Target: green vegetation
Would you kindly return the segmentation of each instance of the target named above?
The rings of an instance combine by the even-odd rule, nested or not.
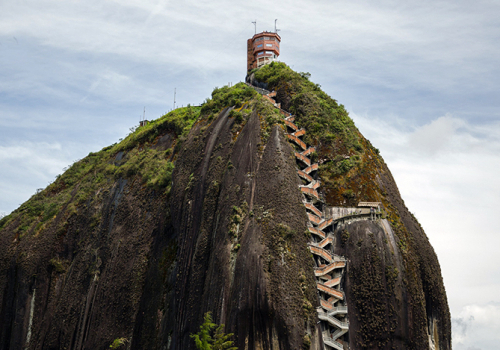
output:
[[[276,225],[276,230],[280,238],[286,241],[291,239],[296,233],[295,231],[291,229],[288,225],[282,223],[278,223],[280,224]]]
[[[241,124],[243,121],[243,116],[242,112],[238,111],[234,109],[230,111],[229,117],[235,119],[235,124]]]
[[[286,92],[288,99],[285,103],[287,110],[296,116],[295,122],[307,131],[304,141],[309,144],[318,144],[318,142],[328,144],[336,144],[340,140],[346,152],[353,153],[357,152],[360,147],[358,140],[358,132],[344,107],[321,90],[320,86],[309,81],[309,73],[296,73],[283,63],[274,62],[263,67],[255,72],[255,78],[259,81],[267,82],[269,90],[281,90]]]
[[[228,233],[235,239],[237,239],[240,231],[240,224],[242,223],[246,216],[248,211],[248,205],[246,201],[244,201],[241,206],[242,207],[233,206],[232,209],[232,214],[230,218],[229,223]]]
[[[117,349],[121,347],[126,344],[127,340],[126,338],[118,338],[114,340],[110,346],[111,349]]]
[[[146,148],[142,150],[135,148],[126,155],[124,164],[118,167],[113,168],[114,172],[113,171],[115,179],[129,177],[135,175],[139,175],[142,180],[142,182],[151,188],[158,189],[166,188],[166,192],[169,192],[170,188],[172,173],[175,165],[169,160],[169,152],[159,152],[151,148]]]
[[[0,220],[0,230],[10,223],[15,223],[14,232],[20,240],[27,232],[31,232],[35,236],[48,227],[56,216],[62,214],[67,219],[78,211],[79,207],[98,194],[112,187],[116,180],[121,179],[139,180],[144,186],[168,195],[171,186],[172,174],[174,167],[175,149],[184,139],[199,116],[202,108],[189,106],[184,108],[179,108],[140,128],[132,128],[132,132],[121,142],[104,148],[100,151],[95,153],[91,152],[88,156],[72,164],[62,175],[58,175],[53,183],[43,190],[40,190],[11,214]],[[171,133],[172,139],[171,147],[166,150],[154,147],[160,136]],[[57,232],[63,233],[66,220],[59,223],[62,227]]]
[[[174,132],[176,136],[182,139],[186,137],[194,123],[198,118],[203,107],[196,107],[188,106],[183,108],[178,108],[172,111],[156,120],[150,122],[145,126],[137,129],[126,137],[123,141],[116,145],[112,145],[112,151],[115,152],[131,149],[141,144],[151,143],[159,136],[168,132]]]
[[[390,266],[386,266],[385,269],[387,288],[390,292],[394,289],[399,273],[399,271],[397,267]]]
[[[241,108],[246,103],[254,98],[259,94],[254,89],[243,83],[239,83],[231,87],[225,86],[221,88],[215,88],[212,93],[212,98],[205,101],[201,108],[201,115],[206,116],[210,119],[219,113],[224,108],[233,106],[237,109]]]
[[[68,267],[68,263],[58,258],[54,258],[49,261],[50,264],[54,269],[57,273],[64,273],[66,272]]]
[[[218,326],[213,322],[212,317],[210,312],[207,312],[204,316],[204,323],[200,326],[200,330],[198,333],[189,335],[194,339],[197,349],[202,350],[221,350],[225,349],[230,350],[237,350],[237,347],[233,347],[233,341],[229,340],[233,335],[232,333],[226,335],[223,331],[225,326],[222,324]]]
[[[252,106],[255,108],[260,118],[261,126],[261,135],[262,143],[266,143],[270,135],[271,129],[274,125],[279,124],[284,125],[283,116],[277,108],[264,98],[259,95],[258,94],[258,98],[255,99]]]
[[[343,248],[348,241],[349,241],[350,233],[345,229],[343,229],[340,234],[341,240],[341,245]]]
[[[229,114],[229,118],[234,118],[233,134],[235,137],[245,124],[254,109],[259,114],[261,125],[261,132],[262,142],[265,143],[270,134],[271,127],[276,124],[284,124],[283,119],[278,109],[273,106],[251,87],[243,83],[239,83],[231,87],[225,86],[221,88],[215,88],[212,93],[212,98],[205,101],[202,106],[200,114],[209,121],[219,114],[223,108],[234,107]]]
[[[352,205],[362,200],[375,200],[374,196],[376,189],[371,188],[366,191],[361,191],[362,184],[370,184],[372,179],[371,159],[379,157],[372,146],[362,137],[344,107],[321,90],[320,86],[309,81],[310,73],[296,73],[283,63],[274,62],[255,71],[255,79],[268,84],[268,89],[277,91],[282,108],[292,113],[295,117],[295,124],[301,128],[305,128],[307,132],[303,139],[308,144],[316,147],[318,153],[313,155],[313,159],[320,162],[319,174],[323,182],[327,201],[331,205]],[[366,195],[357,196],[362,193]]]

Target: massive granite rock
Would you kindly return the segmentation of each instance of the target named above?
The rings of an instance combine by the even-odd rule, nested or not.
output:
[[[206,312],[211,311],[217,323],[224,323],[239,349],[320,349],[324,347],[316,311],[319,304],[314,276],[314,261],[308,247],[310,237],[292,143],[288,142],[280,112],[248,86],[240,85],[216,90],[204,107],[179,109],[132,134],[118,145],[113,145],[74,164],[67,172],[0,222],[0,349],[106,349],[118,338],[129,349],[195,349],[190,333],[197,332]],[[342,285],[349,308],[349,333],[344,336],[351,348],[394,349],[450,349],[450,318],[437,258],[418,222],[408,211],[382,158],[350,123],[339,105],[320,114],[310,107],[327,95],[308,85],[307,76],[296,74],[279,65],[263,69],[258,79],[277,91],[277,101],[296,115],[297,121],[309,132],[305,141],[316,146],[317,153],[310,156],[322,163],[315,177],[323,182],[321,208],[353,206],[364,199],[383,203],[385,220],[345,222],[336,226],[334,252],[349,259]],[[360,160],[347,164],[345,156]]]

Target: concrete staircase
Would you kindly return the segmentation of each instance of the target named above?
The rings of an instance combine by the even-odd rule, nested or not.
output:
[[[348,312],[344,293],[341,288],[342,277],[346,266],[346,259],[333,253],[333,247],[334,239],[332,226],[335,222],[333,218],[326,219],[323,211],[319,208],[324,207],[318,191],[321,184],[313,176],[318,169],[318,163],[312,163],[309,156],[317,150],[313,147],[308,147],[301,138],[306,134],[306,130],[298,127],[294,122],[296,118],[290,113],[281,109],[288,132],[287,136],[290,142],[296,145],[295,155],[298,167],[298,176],[304,180],[305,184],[298,186],[304,196],[303,202],[308,214],[308,227],[311,237],[309,248],[314,258],[316,266],[314,270],[317,284],[317,290],[321,306],[317,309],[323,336],[323,341],[327,349],[336,349],[341,350],[348,349],[348,343],[343,341],[343,337],[349,330]],[[264,97],[276,107],[280,107],[273,98],[276,94],[271,92]]]

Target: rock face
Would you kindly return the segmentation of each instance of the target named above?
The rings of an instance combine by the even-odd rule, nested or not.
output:
[[[289,70],[286,66],[274,64],[263,68],[251,77],[256,85],[276,90],[276,102],[295,115],[295,123],[307,132],[290,137],[291,130],[280,110],[253,89],[243,84],[216,89],[204,106],[179,109],[137,130],[120,143],[80,160],[53,183],[0,222],[0,349],[106,349],[115,341],[130,349],[195,349],[191,334],[197,332],[206,312],[211,311],[216,323],[224,323],[239,349],[329,349],[338,345],[323,342],[325,327],[318,317],[324,297],[319,292],[314,270],[322,260],[312,253],[309,243],[319,241],[312,232],[319,227],[311,213],[324,221],[337,208],[355,207],[358,201],[381,201],[384,210],[377,220],[331,220],[327,232],[332,237],[323,254],[346,257],[344,274],[338,285],[330,284],[345,296],[350,330],[337,340],[353,349],[450,349],[450,317],[437,258],[419,224],[405,207],[387,167],[374,148],[359,133],[346,113],[305,77]],[[301,154],[317,167],[309,172],[310,179],[297,172],[305,161],[296,155],[301,142],[315,147],[315,151]],[[313,187],[313,182],[321,184],[314,199],[301,186]],[[305,198],[315,208],[303,206]]]
[[[381,202],[383,210],[380,220],[340,220],[333,228],[335,238],[334,253],[348,258],[343,288],[348,304],[349,333],[345,336],[351,348],[388,349],[451,349],[451,330],[449,308],[437,258],[421,226],[405,206],[390,172],[376,148],[358,132],[342,106],[321,91],[319,86],[308,81],[308,73],[297,74],[282,65],[276,64],[256,72],[248,79],[267,84],[267,89],[276,91],[276,102],[295,115],[295,123],[307,131],[304,142],[317,148],[317,158],[320,163],[317,176],[321,179],[322,209],[325,216],[335,208],[356,207],[359,202]]]
[[[373,221],[344,222],[336,231],[337,244],[334,252],[348,257],[348,265],[346,277],[346,296],[349,301],[350,313],[356,317],[351,317],[351,329],[357,331],[350,333],[352,346],[385,349],[397,348],[401,349],[408,348],[450,349],[450,318],[437,258],[421,227],[404,205],[388,170],[385,166],[381,171],[380,182],[383,189],[387,191],[389,205],[394,205],[393,210],[400,214],[400,221],[393,225],[390,218]]]
[[[188,334],[196,332],[204,312],[212,310],[217,319],[228,326],[226,330],[238,335],[237,346],[242,349],[301,348],[307,328],[315,327],[314,309],[302,307],[316,302],[312,276],[309,272],[313,266],[307,249],[306,226],[307,220],[298,189],[299,180],[294,172],[295,161],[291,147],[285,139],[283,129],[274,125],[266,142],[262,140],[260,118],[254,110],[234,142],[231,130],[234,121],[228,118],[230,111],[226,110],[201,134],[201,126],[193,128],[184,150],[179,157],[172,194],[174,206],[172,210],[173,226],[180,236],[176,283],[172,314],[176,321],[166,325],[166,334],[172,333],[172,342],[180,349],[190,348],[192,342]],[[301,275],[308,277],[301,283]]]

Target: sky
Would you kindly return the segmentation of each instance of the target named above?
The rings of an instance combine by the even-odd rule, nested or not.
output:
[[[7,214],[24,202],[39,188],[44,188],[75,161],[125,137],[145,113],[146,119],[156,119],[173,108],[175,88],[177,106],[202,104],[214,88],[244,80],[246,72],[246,40],[257,31],[274,31],[275,18],[282,39],[280,59],[298,72],[311,72],[311,80],[346,107],[359,129],[380,151],[394,176],[406,205],[423,226],[439,258],[452,316],[454,350],[495,349],[500,339],[500,239],[496,223],[500,193],[500,44],[500,1],[401,1],[383,0],[249,1],[87,0],[0,0],[0,214]]]

